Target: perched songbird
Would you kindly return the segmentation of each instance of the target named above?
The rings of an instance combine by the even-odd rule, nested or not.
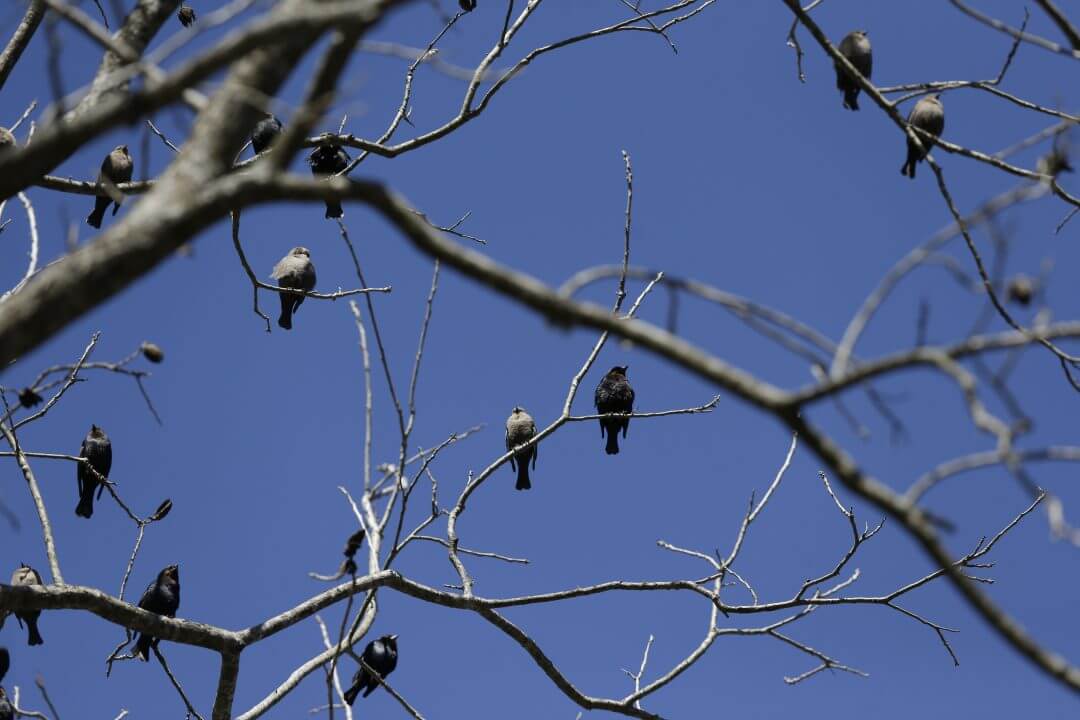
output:
[[[18,395],[21,406],[28,409],[40,404],[43,400],[40,395],[31,388],[27,387],[19,391]]]
[[[940,136],[944,129],[945,120],[943,106],[940,99],[940,94],[935,93],[918,100],[907,119],[908,124],[929,133],[935,137]],[[920,135],[919,139],[924,149],[920,151],[911,138],[907,138],[907,158],[900,172],[910,178],[915,178],[916,164],[924,160],[934,142]]]
[[[1035,291],[1035,284],[1029,277],[1023,274],[1018,274],[1009,281],[1006,288],[1006,298],[1024,307],[1028,306],[1033,298]]]
[[[536,427],[533,419],[522,407],[515,407],[506,422],[506,431],[505,442],[507,451],[513,450],[518,446],[525,444],[536,435]],[[517,482],[515,486],[517,490],[526,490],[532,488],[529,476],[529,463],[531,459],[534,470],[537,453],[537,444],[514,453],[511,457],[510,462],[512,469],[517,469]]]
[[[40,616],[40,610],[20,611],[15,612],[16,618],[22,623],[26,623],[28,630],[28,645],[33,646],[43,644],[43,639],[39,632],[37,623]],[[36,570],[22,563],[12,574],[10,585],[15,586],[43,585],[41,577]]]
[[[0,154],[16,148],[17,142],[12,132],[5,127],[0,126]]]
[[[362,655],[363,662],[382,678],[386,678],[397,666],[397,635],[386,635],[371,642],[367,645]],[[344,698],[349,705],[353,704],[358,694],[363,690],[363,698],[369,695],[379,686],[379,681],[362,664],[354,676],[352,685],[344,694]]]
[[[121,145],[114,149],[103,161],[97,183],[106,187],[117,184],[129,182],[132,178],[133,168],[133,161],[126,145]],[[115,199],[113,215],[117,212],[124,197],[113,187],[106,194],[97,196],[94,209],[86,219],[87,224],[95,228],[100,228],[104,215],[110,204]]]
[[[195,23],[197,19],[197,17],[194,9],[182,3],[178,11],[177,16],[180,22],[184,27],[188,27]]]
[[[0,683],[6,675],[10,667],[10,654],[6,647],[0,647]]]
[[[331,143],[326,145],[321,145],[313,150],[308,159],[313,174],[326,176],[338,174],[347,167],[351,159],[347,152],[338,143]],[[339,200],[326,200],[326,218],[339,218],[343,216],[343,209]]]
[[[342,574],[354,574],[357,570],[357,566],[354,558],[356,553],[362,545],[366,535],[364,528],[360,528],[349,537],[343,552],[346,559],[343,564],[341,570]]]
[[[140,346],[140,350],[146,359],[151,362],[156,364],[161,363],[164,359],[164,353],[160,346],[154,343],[145,340]]]
[[[463,11],[468,12],[474,11],[477,5],[477,0],[459,0],[459,5]]]
[[[862,30],[855,30],[844,37],[837,48],[840,54],[846,58],[865,79],[870,80],[872,69],[872,58],[871,45],[866,32]],[[837,77],[837,88],[844,93],[843,107],[855,111],[859,110],[857,99],[861,88],[853,76],[838,63],[834,63]]]
[[[15,712],[13,706],[8,700],[4,689],[0,686],[0,720],[14,720],[15,716]]]
[[[316,273],[307,248],[300,246],[294,248],[276,264],[272,271],[271,276],[277,282],[280,287],[293,288],[305,291],[312,291],[316,283]],[[297,311],[304,299],[304,295],[300,294],[280,291],[281,312],[278,322],[280,327],[287,330],[292,328],[292,314]]]
[[[89,519],[93,512],[94,493],[96,489],[99,497],[104,487],[91,468],[103,477],[108,477],[112,462],[111,441],[103,430],[95,425],[93,425],[81,444],[80,457],[86,458],[88,462],[80,462],[77,466],[77,479],[80,499],[76,509],[76,515]]]
[[[153,613],[171,618],[175,617],[180,601],[179,569],[177,565],[170,565],[160,571],[156,578],[145,590],[138,604],[139,608]],[[151,647],[157,647],[159,639],[143,634],[139,634],[136,641],[136,655],[148,662]]]
[[[272,114],[266,112],[266,116],[256,124],[252,132],[251,139],[252,146],[256,154],[260,154],[270,146],[282,131],[282,126],[279,120]]]
[[[599,414],[618,413],[632,413],[635,394],[626,377],[627,366],[614,366],[604,377],[595,390],[594,403]],[[610,455],[619,453],[617,434],[620,429],[625,439],[629,423],[629,417],[600,418],[602,437],[607,436],[606,453]]]

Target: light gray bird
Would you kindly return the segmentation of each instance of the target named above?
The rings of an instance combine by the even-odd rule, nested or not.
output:
[[[907,122],[913,127],[918,128],[936,137],[940,136],[944,129],[945,121],[944,110],[940,98],[940,94],[936,93],[922,98],[916,103],[908,117]],[[919,139],[923,146],[921,151],[911,139],[907,137],[907,158],[900,172],[910,178],[914,178],[917,164],[923,161],[934,143],[933,140],[920,136]]]
[[[516,406],[507,420],[505,441],[508,452],[526,443],[536,435],[536,429],[534,420],[523,408]],[[532,489],[529,474],[530,459],[534,470],[537,454],[537,444],[516,452],[512,455],[510,461],[511,467],[517,471],[516,490],[523,490]]]
[[[855,30],[844,37],[837,48],[840,53],[856,68],[862,76],[869,80],[872,72],[872,58],[871,45],[866,32],[862,30]],[[838,63],[834,63],[837,77],[837,88],[844,93],[843,107],[855,111],[859,110],[857,99],[861,88],[853,76]]]
[[[274,266],[271,276],[280,287],[297,289],[310,292],[316,286],[316,272],[307,248],[299,246],[294,248]],[[281,312],[278,322],[280,327],[287,330],[292,328],[292,316],[305,299],[303,294],[280,291]]]
[[[133,171],[133,160],[126,145],[121,145],[116,148],[104,159],[97,179],[97,183],[106,187],[131,181]],[[87,224],[95,228],[100,228],[104,215],[110,204],[115,201],[113,216],[117,212],[123,200],[123,195],[113,187],[104,195],[97,196],[94,209],[86,219]]]
[[[15,612],[16,618],[20,621],[20,625],[25,622],[28,629],[28,645],[32,646],[43,644],[43,640],[38,630],[37,622],[40,615],[40,609],[20,612]],[[12,574],[10,585],[17,586],[42,585],[42,580],[38,572],[29,566],[22,564]]]

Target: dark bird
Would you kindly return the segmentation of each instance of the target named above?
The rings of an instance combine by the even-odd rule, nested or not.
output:
[[[0,686],[0,720],[14,720],[15,716],[14,708],[8,700],[4,689]]]
[[[43,644],[43,639],[39,632],[37,623],[40,616],[40,609],[20,612],[15,612],[16,618],[22,623],[26,623],[28,630],[28,645],[33,646]],[[36,570],[22,563],[12,574],[10,585],[15,586],[43,585],[41,577]]]
[[[459,5],[463,11],[468,12],[474,11],[477,5],[477,0],[459,0]]]
[[[88,461],[77,463],[77,478],[80,499],[76,509],[76,515],[86,518],[92,518],[94,495],[96,489],[99,499],[104,486],[93,471],[107,478],[110,470],[112,461],[111,442],[105,432],[96,425],[92,425],[90,430],[81,445],[80,456]]]
[[[338,143],[332,143],[325,145],[321,145],[313,150],[308,159],[313,174],[317,176],[330,176],[341,172],[347,167],[351,159],[348,153]],[[326,200],[326,218],[339,218],[343,216],[343,209],[339,200]]]
[[[1018,274],[1009,281],[1006,287],[1006,298],[1024,307],[1028,306],[1033,298],[1035,291],[1035,283],[1027,276],[1022,274]]]
[[[856,30],[845,36],[840,43],[837,49],[855,68],[867,80],[871,79],[872,65],[872,58],[871,45],[866,32],[861,30]],[[861,88],[855,78],[844,68],[838,63],[834,63],[837,77],[837,88],[844,93],[843,107],[855,111],[859,110],[857,99]]]
[[[367,645],[361,657],[364,663],[382,678],[386,678],[397,666],[397,635],[386,635],[371,642]],[[370,695],[379,684],[379,680],[362,664],[354,676],[352,685],[344,694],[344,698],[349,705],[353,704],[358,694],[363,690],[363,697]]]
[[[341,569],[343,574],[354,574],[357,570],[357,566],[354,557],[364,541],[366,534],[364,529],[360,528],[348,538],[344,551],[345,560]]]
[[[94,209],[86,219],[87,224],[95,228],[100,228],[104,215],[110,204],[115,201],[113,216],[117,212],[124,197],[113,185],[129,182],[132,178],[133,168],[133,161],[126,145],[121,145],[114,149],[103,161],[97,183],[106,187],[106,194],[97,196]]]
[[[170,565],[159,572],[156,578],[145,590],[138,604],[138,608],[160,615],[171,618],[175,617],[180,601],[179,569],[177,565]],[[136,641],[136,656],[141,657],[144,661],[148,661],[151,647],[157,647],[159,639],[143,634],[139,634]]]
[[[148,341],[144,341],[140,346],[140,350],[146,359],[151,362],[156,364],[161,363],[164,359],[164,353],[160,346]]]
[[[635,394],[626,377],[627,366],[614,366],[604,377],[595,390],[594,403],[599,414],[618,413],[632,413]],[[602,437],[607,436],[606,453],[610,455],[619,453],[617,434],[620,429],[625,439],[629,423],[629,418],[620,417],[600,418]]]
[[[6,675],[10,667],[10,654],[6,647],[0,647],[0,683]]]
[[[521,407],[515,407],[506,422],[506,434],[505,439],[506,449],[510,451],[526,443],[536,435],[536,428],[533,418]],[[529,465],[530,459],[534,470],[537,453],[537,444],[514,453],[510,460],[511,467],[517,471],[517,481],[515,486],[517,490],[526,490],[531,488],[529,473]]]
[[[316,273],[307,248],[299,246],[294,248],[276,264],[272,271],[271,276],[277,282],[280,287],[293,288],[310,292],[316,284]],[[281,312],[278,322],[280,327],[287,330],[292,328],[292,317],[304,300],[304,295],[296,293],[280,291]]]
[[[265,117],[256,124],[252,132],[251,139],[252,146],[256,154],[260,154],[265,150],[271,146],[282,130],[282,126],[280,122],[273,114],[267,113]]]
[[[19,391],[18,395],[21,406],[28,409],[33,407],[42,402],[42,397],[31,388],[27,387]]]
[[[177,14],[177,16],[181,24],[185,27],[189,27],[196,22],[197,18],[195,10],[185,4],[181,4]]]
[[[931,134],[935,139],[943,133],[945,121],[943,106],[940,99],[940,94],[933,94],[920,99],[913,108],[907,119],[908,124]],[[920,136],[919,139],[923,146],[921,151],[911,138],[907,138],[907,158],[900,172],[910,178],[915,178],[916,165],[924,160],[934,141]]]

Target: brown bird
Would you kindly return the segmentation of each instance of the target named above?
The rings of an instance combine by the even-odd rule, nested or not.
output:
[[[316,285],[316,273],[307,248],[299,246],[293,248],[290,253],[280,260],[273,269],[271,276],[282,288],[293,288],[310,292]],[[292,329],[292,316],[302,303],[305,298],[302,294],[280,291],[281,311],[278,322],[279,326],[285,329]]]
[[[182,3],[177,14],[178,19],[184,27],[189,27],[198,20],[194,9]]]
[[[94,209],[86,219],[87,224],[95,228],[100,228],[104,215],[110,204],[115,201],[113,216],[117,212],[123,200],[123,195],[115,188],[116,184],[125,183],[131,181],[133,170],[133,161],[126,145],[121,145],[114,149],[104,160],[97,180],[98,184],[104,186],[106,194],[97,196]]]
[[[922,98],[916,103],[908,117],[907,121],[912,127],[920,129],[932,135],[935,139],[943,133],[945,122],[944,110],[940,98],[940,94],[936,93]],[[907,140],[907,157],[900,173],[914,179],[917,165],[923,161],[934,143],[934,139],[928,139],[920,135],[919,139],[922,144],[921,150],[909,136]]]
[[[514,408],[507,420],[505,440],[507,450],[511,451],[527,442],[536,435],[536,428],[533,418],[520,406]],[[531,460],[534,471],[538,446],[535,444],[514,453],[510,460],[511,467],[517,471],[516,490],[523,490],[532,489],[529,474],[529,464]]]
[[[840,54],[846,58],[865,79],[870,80],[872,69],[872,55],[870,42],[866,32],[862,30],[855,30],[844,37],[837,48]],[[857,99],[861,88],[855,78],[844,68],[838,63],[834,63],[837,79],[837,88],[844,93],[843,107],[855,111],[859,110]]]
[[[96,489],[99,499],[105,485],[99,480],[98,475],[107,478],[111,468],[112,458],[111,441],[103,430],[93,424],[80,447],[80,456],[88,461],[77,464],[77,480],[80,499],[75,512],[79,517],[92,518],[94,495]]]
[[[25,621],[28,631],[28,646],[43,645],[43,639],[39,632],[37,623],[40,616],[40,610],[31,610],[29,611],[15,612],[16,618],[20,621],[20,625]],[[10,585],[15,586],[43,585],[41,577],[36,570],[22,563],[12,574]]]

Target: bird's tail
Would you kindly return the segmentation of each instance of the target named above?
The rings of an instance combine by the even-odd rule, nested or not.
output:
[[[328,219],[334,219],[343,217],[344,214],[342,206],[340,202],[336,200],[326,201],[326,210],[325,217]]]
[[[76,515],[88,519],[92,517],[93,509],[93,499],[94,487],[87,483],[81,496],[79,502],[75,511]]]
[[[145,661],[149,661],[151,643],[153,639],[145,634],[140,633],[136,642],[136,650],[135,655],[142,658]]]
[[[515,487],[518,490],[526,490],[531,489],[531,484],[529,475],[528,462],[529,458],[525,457],[523,458],[518,458],[517,479]]]
[[[843,105],[844,107],[853,111],[858,111],[860,110],[857,99],[859,92],[859,88],[855,88],[846,90],[845,89]]]
[[[33,646],[45,644],[44,643],[43,639],[39,632],[36,619],[27,621],[28,631],[28,645]]]
[[[618,431],[618,425],[608,425],[606,429],[607,433],[606,454],[614,455],[619,453],[619,446],[617,437]]]
[[[95,228],[100,229],[105,213],[111,201],[110,197],[104,196],[96,197],[94,210],[87,216],[86,220],[87,224]]]
[[[292,311],[294,299],[289,293],[280,293],[281,312],[278,321],[278,325],[282,328],[288,330],[292,329]]]
[[[910,178],[915,178],[916,153],[911,149],[909,147],[907,158],[901,169],[901,174]]]
[[[360,684],[354,684],[349,688],[345,691],[344,696],[345,701],[351,706],[355,701],[360,690]]]

